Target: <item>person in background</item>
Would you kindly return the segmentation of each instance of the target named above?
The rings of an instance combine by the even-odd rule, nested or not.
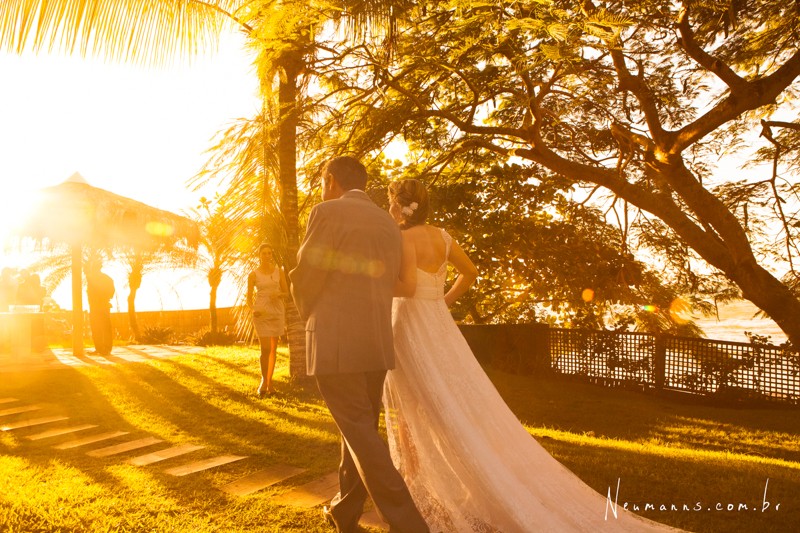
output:
[[[271,395],[275,392],[272,386],[272,381],[276,360],[276,355],[278,340],[285,332],[285,307],[283,298],[289,294],[283,271],[275,262],[273,249],[268,244],[263,244],[258,248],[259,266],[251,272],[248,278],[248,284],[246,296],[246,305],[252,310],[253,322],[260,345],[260,366],[262,378],[257,393],[260,398]],[[255,301],[252,300],[255,288]]]
[[[101,271],[102,263],[98,260],[88,262],[86,275],[87,283],[87,292],[90,314],[91,333],[95,348],[94,354],[106,356],[111,354],[113,341],[113,332],[110,309],[111,305],[110,301],[115,293],[115,287],[112,278]]]
[[[9,305],[15,304],[18,287],[17,277],[14,269],[5,266],[0,274],[0,312],[9,312]]]
[[[42,286],[40,278],[38,274],[23,271],[20,277],[20,283],[17,290],[16,301],[17,305],[35,305],[41,308],[46,292],[45,288]]]

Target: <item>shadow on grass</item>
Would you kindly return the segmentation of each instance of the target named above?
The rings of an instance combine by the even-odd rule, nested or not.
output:
[[[21,458],[40,470],[51,471],[58,465],[72,466],[112,495],[122,486],[151,485],[155,494],[167,494],[180,507],[205,514],[220,530],[287,531],[325,531],[316,512],[278,508],[268,501],[272,488],[242,500],[230,497],[214,489],[237,476],[276,464],[288,464],[309,470],[289,483],[299,484],[335,469],[338,458],[338,433],[315,387],[288,383],[286,354],[281,355],[275,377],[281,396],[260,400],[252,394],[258,366],[257,351],[232,349],[146,362],[0,376],[0,397],[13,396],[30,403],[50,403],[49,414],[61,413],[72,418],[67,424],[90,423],[102,426],[95,431],[123,430],[131,433],[126,440],[152,435],[166,440],[158,449],[185,443],[205,444],[204,457],[221,454],[249,455],[248,460],[214,471],[177,479],[164,473],[162,469],[179,464],[172,460],[142,468],[125,465],[123,460],[152,450],[101,459],[88,457],[84,448],[60,451],[50,448],[56,442],[29,442],[21,437],[42,431],[41,427],[18,431],[0,441],[0,452],[7,457]],[[765,464],[736,455],[692,455],[692,450],[720,450],[797,462],[800,414],[793,411],[727,409],[681,403],[658,397],[555,379],[537,379],[489,371],[492,379],[514,412],[529,426],[560,429],[556,438],[538,438],[545,448],[602,495],[620,479],[619,505],[677,505],[681,511],[646,511],[643,516],[695,531],[789,531],[799,522],[800,466]],[[715,504],[761,506],[767,477],[770,481],[767,500],[783,507],[773,513],[756,510],[716,511]],[[133,488],[125,489],[142,506],[153,505]],[[142,518],[144,525],[170,519],[159,516]],[[29,510],[35,520],[43,517]],[[260,523],[269,515],[271,524]],[[684,503],[693,510],[681,510]]]
[[[577,445],[552,439],[539,439],[544,447],[556,458],[602,495],[611,494],[611,501],[622,507],[627,503],[628,508],[645,517],[691,531],[702,532],[738,531],[745,532],[763,531],[778,532],[794,531],[800,520],[800,509],[797,504],[800,479],[797,469],[732,460],[709,461],[698,458],[679,458],[647,453],[641,454],[600,446]]]
[[[206,357],[217,364],[221,365],[232,371],[237,373],[245,377],[252,378],[257,387],[257,385],[261,378],[260,370],[254,371],[247,370],[238,364],[232,362],[218,356],[207,354]],[[257,364],[260,356],[260,351],[254,351],[254,360]]]
[[[287,464],[308,469],[307,477],[317,476],[335,469],[338,457],[338,439],[335,425],[318,399],[308,391],[301,390],[292,402],[277,398],[259,400],[210,378],[191,366],[172,360],[163,360],[153,363],[130,363],[98,368],[70,369],[26,375],[20,387],[3,387],[3,395],[14,393],[26,402],[48,402],[48,414],[60,414],[71,417],[66,425],[86,423],[96,424],[98,428],[69,436],[32,443],[23,438],[43,430],[41,426],[14,431],[16,445],[0,447],[3,453],[22,456],[38,467],[47,468],[54,454],[63,462],[82,471],[95,482],[106,485],[114,483],[115,479],[107,474],[104,467],[119,463],[121,459],[174,445],[188,443],[205,445],[206,449],[196,453],[206,457],[217,454],[248,455],[247,467],[235,467],[233,471],[253,471],[277,464]],[[166,441],[154,447],[108,458],[86,457],[86,451],[145,436],[154,436]],[[111,430],[130,432],[126,436],[81,448],[54,451],[50,447],[55,439],[61,442]],[[170,487],[192,482],[155,471],[155,477]],[[313,413],[316,417],[302,416],[302,412]]]
[[[527,425],[548,427],[579,434],[592,434],[609,438],[645,442],[666,443],[678,447],[717,450],[796,461],[800,461],[800,409],[748,409],[717,407],[665,398],[645,393],[605,388],[560,377],[546,378],[532,378],[490,371],[490,376],[501,394],[513,411]]]

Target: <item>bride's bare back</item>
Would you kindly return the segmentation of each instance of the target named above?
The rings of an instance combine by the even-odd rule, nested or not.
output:
[[[447,253],[446,244],[442,234],[442,230],[433,226],[427,225],[420,225],[408,229],[404,231],[404,238],[410,239],[415,249],[416,267],[424,271],[431,273],[437,273],[441,266],[447,259]]]
[[[467,290],[477,277],[478,271],[470,259],[456,242],[452,241],[448,255],[447,244],[444,238],[442,229],[425,224],[406,229],[402,232],[403,242],[403,254],[400,277],[395,293],[396,296],[413,296],[416,289],[417,269],[433,274],[437,273],[445,262],[451,263],[459,273],[457,280],[445,296],[446,304],[450,305]]]

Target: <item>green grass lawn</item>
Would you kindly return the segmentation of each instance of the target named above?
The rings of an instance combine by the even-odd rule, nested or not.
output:
[[[48,415],[60,413],[71,417],[61,425],[96,424],[104,431],[127,430],[132,438],[152,436],[165,440],[165,445],[196,444],[205,446],[202,457],[227,454],[249,456],[246,460],[185,477],[173,477],[162,471],[182,462],[176,459],[144,467],[129,466],[124,459],[152,451],[148,449],[107,458],[88,457],[85,449],[56,450],[51,447],[65,437],[30,442],[25,436],[43,431],[42,427],[0,433],[0,531],[169,531],[198,533],[210,531],[331,531],[316,509],[308,510],[272,504],[271,497],[337,469],[339,451],[337,431],[314,387],[288,383],[286,355],[282,352],[276,374],[279,396],[261,400],[254,395],[259,379],[256,348],[209,348],[205,354],[134,363],[21,373],[0,373],[0,398],[15,396],[27,404],[43,404]],[[620,484],[618,505],[654,505],[657,510],[640,513],[656,520],[695,531],[722,532],[800,531],[800,410],[733,409],[712,407],[561,380],[515,376],[492,371],[490,376],[515,413],[550,453],[603,495]],[[235,497],[218,490],[225,484],[271,465],[289,465],[307,469],[303,474],[249,496]],[[767,478],[769,510],[761,512]],[[662,504],[690,510],[658,511]],[[15,419],[5,416],[0,423]]]

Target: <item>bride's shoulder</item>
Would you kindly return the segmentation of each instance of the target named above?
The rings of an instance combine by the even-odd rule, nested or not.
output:
[[[434,233],[436,234],[443,235],[446,239],[451,237],[450,236],[450,235],[446,229],[440,227],[434,226],[429,226],[430,230],[430,233]]]

